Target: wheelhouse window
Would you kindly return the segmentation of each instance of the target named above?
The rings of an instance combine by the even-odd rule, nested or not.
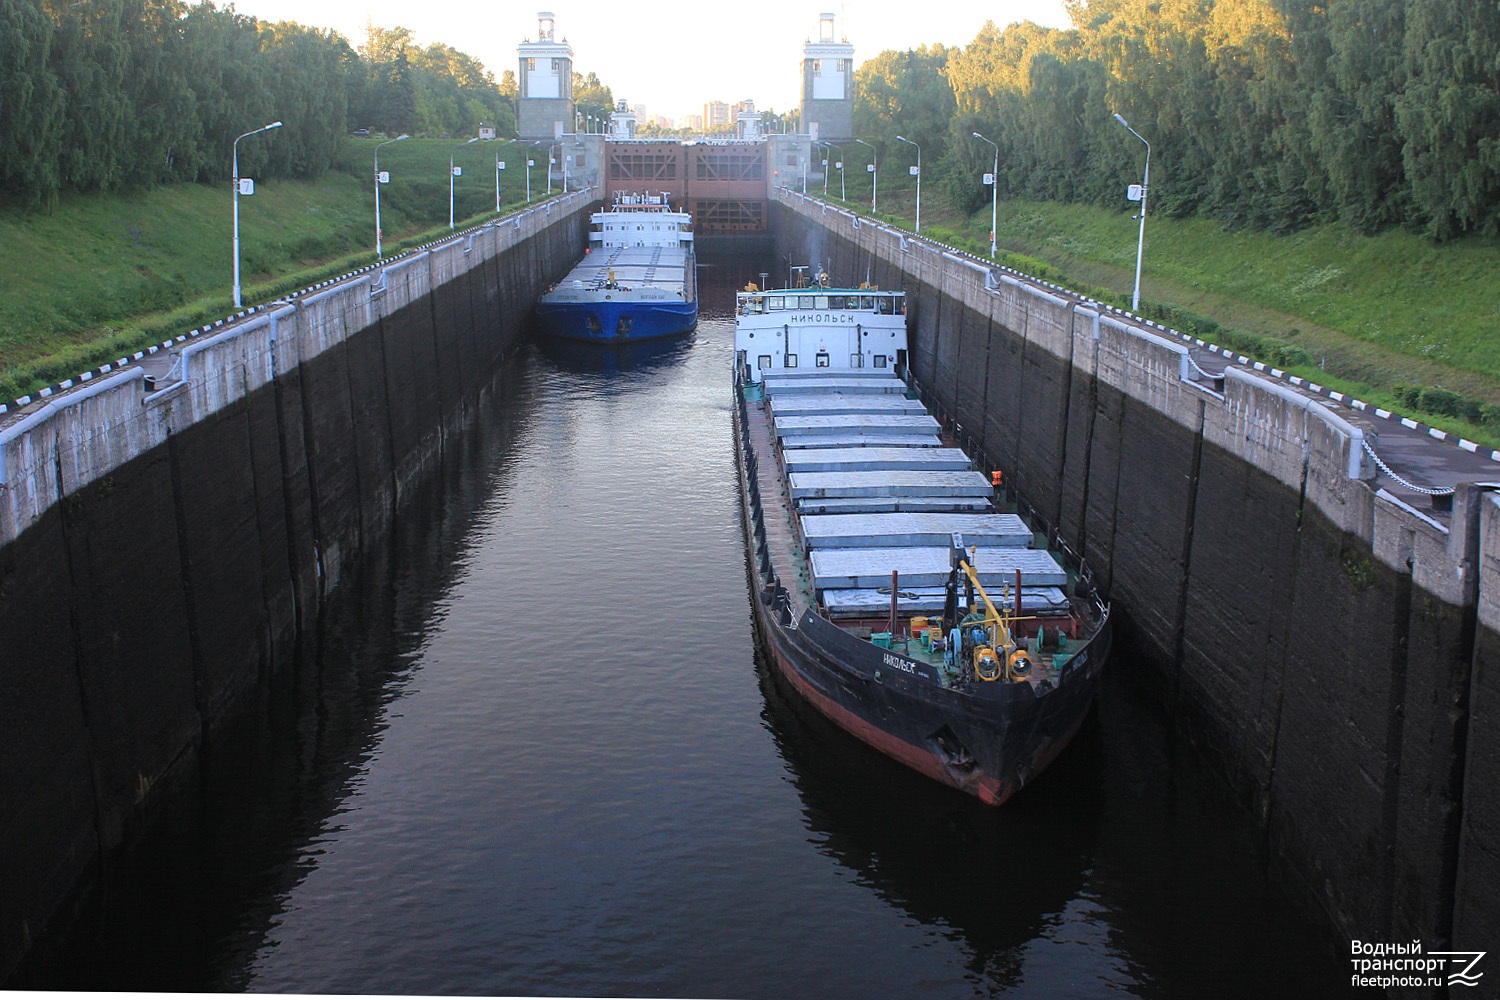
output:
[[[785,307],[783,297],[777,296],[773,296],[766,299],[766,304],[767,310],[772,312],[777,311],[783,311]]]
[[[784,368],[793,368],[798,367],[798,354],[790,353],[785,356]]]
[[[878,368],[883,368],[887,367],[887,357],[884,355],[873,355],[873,367]]]
[[[856,353],[850,356],[850,368],[863,368],[863,355]]]
[[[830,355],[825,352],[820,352],[815,355],[815,361],[816,367],[825,368],[830,366]]]
[[[771,355],[759,355],[757,359],[757,368],[763,370],[770,369],[772,366],[772,359]]]

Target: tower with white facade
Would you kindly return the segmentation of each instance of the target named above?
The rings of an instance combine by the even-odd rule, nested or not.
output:
[[[538,12],[539,27],[537,41],[524,41],[518,48],[519,60],[517,114],[517,128],[520,139],[551,140],[574,130],[574,115],[572,50],[566,39],[556,41],[553,13]]]
[[[854,98],[853,61],[853,46],[845,40],[836,40],[833,13],[822,13],[820,17],[819,35],[816,41],[809,40],[804,47],[802,96],[799,131],[816,139],[835,142],[848,140],[853,136],[852,117]]]

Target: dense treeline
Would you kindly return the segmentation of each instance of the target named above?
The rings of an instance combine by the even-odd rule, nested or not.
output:
[[[1117,111],[1152,144],[1151,211],[1180,215],[1201,214],[1234,224],[1287,232],[1320,220],[1337,219],[1365,232],[1403,224],[1441,239],[1467,232],[1500,234],[1500,3],[1454,0],[1068,0],[1073,27],[1059,31],[1024,22],[1001,31],[989,23],[966,48],[885,54],[861,67],[857,123],[887,140],[898,132],[913,138],[925,129],[944,158],[923,147],[936,173],[972,208],[988,198],[977,179],[992,160],[992,149],[971,136],[976,130],[1000,145],[1000,196],[1121,204],[1126,183],[1139,180],[1144,148],[1110,116]],[[941,103],[934,75],[947,84],[946,130],[932,125]],[[905,73],[917,81],[891,97],[891,83]]]
[[[479,123],[495,126],[503,136],[515,133],[513,74],[508,95],[484,66],[475,59],[440,42],[419,48],[408,28],[385,29],[369,25],[365,44],[359,48],[360,62],[351,72],[350,127],[417,135],[474,135]]]
[[[366,44],[357,51],[337,33],[286,22],[267,24],[206,2],[191,5],[175,0],[0,0],[0,196],[9,204],[50,206],[61,193],[225,179],[234,137],[277,119],[286,127],[239,146],[242,172],[249,175],[314,177],[327,170],[344,134],[358,128],[438,135],[472,134],[481,122],[509,131],[515,121],[511,101],[479,62],[445,45],[416,46],[408,30],[369,27]]]

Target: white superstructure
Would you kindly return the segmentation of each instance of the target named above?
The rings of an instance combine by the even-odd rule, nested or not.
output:
[[[753,288],[737,294],[736,353],[746,382],[760,382],[766,376],[804,372],[824,374],[839,372],[886,373],[906,364],[905,293],[867,288],[833,288],[817,286],[766,291]]]

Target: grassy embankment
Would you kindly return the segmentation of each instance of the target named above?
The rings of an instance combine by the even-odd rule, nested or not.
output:
[[[1387,407],[1496,448],[1500,442],[1500,240],[1473,237],[1438,245],[1401,230],[1363,237],[1337,225],[1316,226],[1290,236],[1228,231],[1210,221],[1152,216],[1147,219],[1141,314],[1379,406]],[[1001,202],[997,213],[1000,262],[1127,308],[1134,279],[1137,228],[1130,211],[1040,202]],[[923,234],[987,257],[990,207],[967,216],[930,189],[923,191]],[[915,199],[911,186],[885,188],[880,191],[881,216],[910,228]],[[851,183],[848,204],[856,210],[868,210],[868,184],[858,194]]]
[[[1142,313],[1361,398],[1496,447],[1500,442],[1500,241],[1474,238],[1436,246],[1403,231],[1363,238],[1339,226],[1321,226],[1287,237],[1224,230],[1210,221],[1148,218]],[[129,194],[69,198],[50,215],[0,211],[0,400],[9,399],[226,315],[231,310],[231,226],[227,182]],[[373,262],[373,141],[350,139],[337,169],[315,182],[267,181],[240,203],[244,302],[252,304]],[[455,186],[459,227],[482,220],[494,210],[494,154],[508,161],[501,183],[507,212],[526,201],[524,160],[517,146],[414,139],[382,147],[381,164],[393,177],[381,191],[386,254],[433,239],[447,230],[448,156],[465,169]],[[999,207],[1002,262],[1118,305],[1127,305],[1133,280],[1136,228],[1128,212],[1062,204],[1011,202]],[[923,202],[924,233],[984,256],[988,251],[989,209],[962,214],[929,185]],[[881,190],[882,216],[909,226],[914,199],[908,176]],[[868,180],[850,172],[848,204],[863,212],[868,206]],[[546,195],[545,167],[532,168],[533,198]],[[545,151],[531,152],[544,165]]]
[[[178,185],[153,191],[68,197],[52,213],[24,213],[0,208],[0,400],[9,400],[232,313],[232,208],[228,179],[216,185]],[[240,202],[242,300],[247,307],[374,262],[373,140],[349,139],[335,169],[316,181],[266,180]],[[515,145],[412,139],[382,147],[379,165],[392,175],[380,194],[385,256],[437,238],[447,232],[449,154],[464,172],[454,183],[457,227],[472,225],[494,215],[496,153],[508,163],[500,178],[506,212],[526,204],[525,160]],[[546,197],[545,150],[531,154],[541,165],[531,170],[533,199]]]

